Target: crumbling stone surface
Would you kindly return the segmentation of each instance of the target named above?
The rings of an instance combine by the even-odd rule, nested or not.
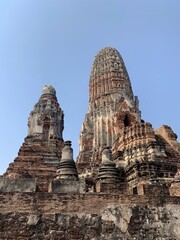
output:
[[[171,127],[166,125],[163,125],[155,131],[156,135],[160,137],[161,141],[163,141],[165,143],[168,153],[168,154],[172,159],[172,156],[176,156],[174,157],[179,158],[180,156],[180,144],[177,140],[177,134],[173,132],[172,128]],[[179,161],[178,162],[179,164]]]
[[[50,138],[53,139],[63,139],[62,134],[64,127],[64,114],[58,103],[55,90],[52,86],[48,85],[44,85],[46,86],[43,89],[42,94],[37,104],[36,103],[33,110],[30,114],[30,116],[28,120],[28,136],[46,140]]]
[[[10,178],[12,179],[6,178],[0,178],[0,192],[36,192],[36,179],[26,178],[28,179],[16,179]]]
[[[56,91],[52,86],[46,85],[38,102],[31,113],[28,122],[28,135],[19,151],[18,156],[0,179],[0,239],[5,240],[15,239],[20,240],[28,239],[41,240],[131,240],[180,240],[180,145],[177,141],[177,137],[170,127],[164,125],[155,132],[151,124],[142,120],[138,99],[133,93],[129,77],[122,58],[116,49],[108,47],[101,50],[95,58],[91,72],[89,88],[89,107],[82,128],[80,139],[80,151],[77,161],[77,169],[73,157],[73,152],[70,141],[64,143],[62,133],[64,126],[64,114],[60,107],[56,97]]]
[[[122,58],[116,49],[109,47],[103,49],[96,55],[92,66],[89,84],[89,102],[88,111],[85,118],[80,135],[80,151],[77,160],[77,165],[80,176],[87,179],[91,179],[92,182],[96,181],[101,165],[101,156],[104,148],[109,147],[112,149],[113,159],[119,171],[119,177],[121,174],[121,181],[124,185],[120,187],[125,191],[131,193],[135,192],[139,182],[143,181],[147,185],[154,181],[169,185],[173,182],[177,171],[180,167],[180,143],[177,142],[177,136],[169,126],[164,125],[155,131],[151,124],[141,119],[141,113],[139,110],[139,102],[137,97],[133,93],[129,76]],[[178,186],[177,181],[173,186],[172,193],[174,194],[176,186]],[[114,189],[109,185],[108,190]]]
[[[178,206],[170,205],[158,207],[145,205],[144,206],[136,205],[124,205],[122,204],[115,207],[113,206],[108,206],[101,211],[93,214],[89,213],[32,213],[30,214],[26,212],[13,212],[5,214],[0,214],[0,239],[4,240],[9,239],[16,239],[20,240],[29,239],[40,239],[55,240],[53,239],[72,240],[113,240],[111,239],[122,240],[138,239],[147,240],[161,239],[168,240],[176,240],[180,239],[180,207]]]
[[[64,127],[64,114],[57,100],[56,93],[55,89],[51,85],[46,85],[43,89],[42,94],[37,104],[36,103],[33,110],[30,114],[28,121],[28,134],[23,144],[19,150],[17,158],[9,166],[3,177],[11,179],[36,179],[37,191],[48,191],[48,185],[50,181],[56,177],[57,165],[58,167],[61,157],[61,151],[63,147],[64,143],[63,139],[62,134]]]
[[[180,198],[180,170],[179,168],[175,176],[174,180],[171,184],[169,191],[170,191],[170,195],[175,196],[179,196]]]
[[[93,63],[90,77],[89,90],[89,103],[88,112],[85,117],[80,136],[80,152],[77,160],[79,173],[84,174],[87,169],[92,172],[96,172],[101,161],[99,157],[103,148],[106,147],[112,147],[113,143],[116,139],[118,133],[122,126],[124,127],[124,120],[127,125],[140,122],[140,112],[138,108],[138,99],[134,97],[129,77],[124,63],[122,58],[117,50],[110,47],[108,47],[103,49],[97,54]],[[82,167],[86,161],[86,170]]]
[[[15,179],[36,179],[37,191],[48,191],[48,185],[50,181],[56,177],[56,173],[59,163],[61,156],[61,150],[63,146],[62,140],[58,140],[40,141],[36,139],[29,139],[28,137],[25,141],[19,151],[18,156],[13,163],[11,163],[6,171],[3,176],[4,178]]]
[[[101,156],[104,148],[109,147],[112,149],[113,159],[120,174],[119,175],[124,185],[118,188],[119,192],[123,188],[126,192],[131,193],[135,192],[140,181],[147,185],[155,181],[159,182],[163,185],[165,183],[170,186],[173,181],[177,171],[180,167],[180,143],[177,142],[177,136],[169,126],[164,125],[155,131],[150,123],[144,121],[141,117],[141,113],[139,109],[139,102],[137,97],[133,93],[129,76],[122,58],[116,49],[109,47],[101,50],[95,57],[92,67],[89,84],[89,103],[88,110],[80,134],[80,151],[77,160],[77,165],[80,176],[87,179],[91,178],[93,183],[97,178],[101,162]],[[111,187],[107,190],[110,191]]]
[[[63,179],[55,179],[50,182],[49,188],[49,192],[58,193],[82,193],[86,192],[86,185],[85,181],[81,180],[77,180]]]
[[[39,215],[35,214],[30,214],[28,218],[27,224],[32,226],[37,225],[38,222],[40,218]]]

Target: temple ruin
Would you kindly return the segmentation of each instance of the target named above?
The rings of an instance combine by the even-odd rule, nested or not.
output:
[[[75,162],[71,141],[63,140],[64,114],[58,102],[55,89],[49,85],[45,85],[40,97],[28,119],[28,134],[19,150],[18,155],[0,179],[0,239],[94,239],[144,239],[173,239],[180,239],[180,144],[177,140],[177,136],[169,126],[163,125],[155,131],[150,123],[145,121],[141,117],[138,97],[134,95],[129,76],[122,58],[117,49],[106,47],[96,54],[92,67],[89,84],[89,103],[88,110],[81,128],[79,143],[79,153]]]

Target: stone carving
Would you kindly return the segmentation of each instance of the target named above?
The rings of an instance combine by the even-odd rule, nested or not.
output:
[[[50,85],[46,85],[43,89],[42,94],[37,104],[35,104],[34,109],[31,113],[29,118],[28,121],[28,136],[31,137],[35,136],[37,139],[37,137],[41,139],[47,140],[50,138],[63,139],[62,134],[64,127],[64,115],[57,101],[55,89],[51,86]]]

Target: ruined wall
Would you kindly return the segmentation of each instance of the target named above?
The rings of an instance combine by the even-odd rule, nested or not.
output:
[[[111,194],[68,194],[32,193],[7,193],[5,194],[0,194],[0,239],[16,239],[20,240],[29,239],[45,239],[72,240],[76,239],[80,240],[89,239],[100,240],[129,239],[156,239],[175,240],[180,239],[180,199],[176,197],[154,196],[150,198],[143,196],[130,196]]]

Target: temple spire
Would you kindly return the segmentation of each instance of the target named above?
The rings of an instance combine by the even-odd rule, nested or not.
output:
[[[51,86],[50,85],[46,85],[43,89],[42,94],[37,104],[36,103],[33,110],[30,114],[30,116],[28,120],[28,137],[32,137],[39,138],[45,140],[47,140],[51,138],[56,139],[62,139],[62,132],[64,128],[64,116],[63,112],[60,107],[56,97],[56,93],[55,89]]]
[[[116,49],[110,47],[106,47],[99,51],[94,60],[91,71],[89,89],[89,102],[91,111],[96,108],[103,107],[108,105],[115,104],[119,99],[123,97],[127,99],[132,106],[134,103],[134,97],[130,81],[125,65],[121,56]]]
[[[120,131],[122,131],[127,125],[130,126],[133,124],[141,122],[141,117],[140,115],[138,98],[134,96],[132,89],[131,84],[125,65],[121,56],[117,50],[110,47],[105,47],[95,57],[92,67],[91,72],[89,86],[89,105],[88,112],[85,117],[80,136],[80,153],[78,159],[78,163],[81,163],[89,161],[90,166],[99,166],[100,162],[100,153],[104,147],[112,147]]]

